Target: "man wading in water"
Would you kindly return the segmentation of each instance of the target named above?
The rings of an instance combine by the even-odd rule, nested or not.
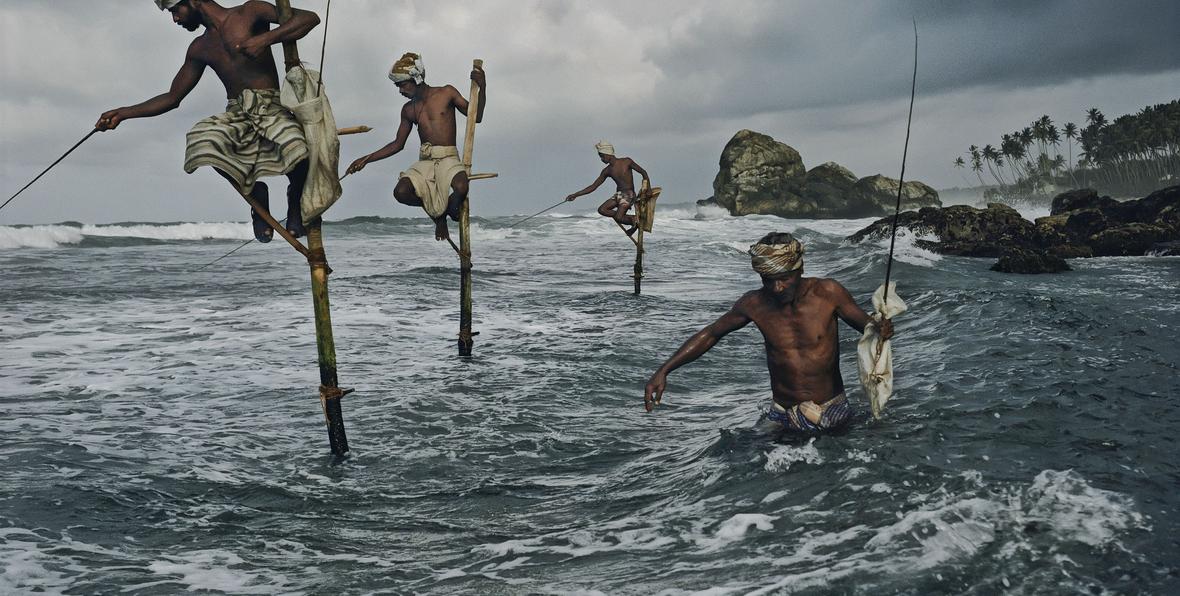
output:
[[[207,67],[212,68],[225,87],[229,102],[225,113],[199,121],[188,134],[184,169],[190,174],[200,166],[209,165],[238,188],[269,210],[268,186],[256,180],[262,177],[286,174],[289,179],[286,228],[296,237],[306,234],[299,205],[308,173],[308,148],[302,128],[291,113],[280,104],[278,72],[270,45],[301,39],[321,22],[316,14],[296,9],[286,23],[272,30],[270,26],[279,22],[276,6],[256,0],[226,9],[213,0],[154,0],[161,10],[170,11],[174,22],[192,32],[203,26],[206,31],[190,44],[184,62],[169,91],[136,105],[103,112],[95,127],[100,130],[113,130],[124,120],[156,116],[175,109],[194,88]],[[274,230],[252,211],[254,234],[259,242],[270,242]]]
[[[636,200],[636,194],[632,171],[639,172],[643,179],[644,188],[650,188],[650,180],[647,172],[629,157],[615,157],[614,146],[605,141],[600,141],[595,147],[601,160],[606,166],[595,181],[589,186],[566,197],[566,201],[572,201],[579,197],[593,192],[609,178],[616,183],[616,193],[599,207],[598,212],[602,216],[612,218],[622,226],[626,226],[625,231],[629,236],[634,234],[637,230],[635,218],[627,213]]]
[[[839,368],[837,317],[862,334],[870,318],[841,284],[832,279],[803,277],[803,248],[800,242],[787,233],[771,233],[749,249],[754,270],[762,276],[763,287],[744,294],[726,314],[694,335],[652,375],[645,388],[645,408],[649,413],[661,401],[669,373],[701,356],[726,335],[753,322],[763,335],[774,400],[759,425],[767,429],[818,432],[840,428],[851,420],[853,412],[846,398],[843,380]],[[881,325],[882,338],[887,339],[893,335],[892,323],[887,318]]]
[[[469,103],[454,86],[433,87],[425,84],[425,68],[421,57],[414,53],[406,53],[394,65],[389,75],[401,94],[410,99],[401,109],[401,122],[394,141],[379,150],[355,160],[347,170],[350,174],[360,171],[369,163],[390,157],[403,149],[413,126],[417,124],[421,143],[418,161],[402,174],[394,190],[394,199],[403,204],[422,207],[436,225],[435,240],[450,239],[446,217],[458,221],[462,203],[468,195],[469,181],[456,146],[456,110],[468,117]],[[470,77],[480,88],[479,103],[475,117],[477,123],[482,122],[487,97],[485,74],[481,67],[471,71]]]

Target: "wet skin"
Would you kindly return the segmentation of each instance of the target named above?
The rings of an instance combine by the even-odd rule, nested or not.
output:
[[[600,159],[606,166],[595,181],[589,186],[566,197],[566,201],[572,201],[579,197],[593,192],[609,178],[614,181],[618,192],[631,191],[635,190],[633,172],[639,172],[645,182],[650,186],[650,180],[647,172],[633,160],[628,157],[615,157],[599,153]],[[633,234],[636,230],[634,217],[627,214],[627,209],[620,209],[619,201],[611,197],[598,208],[598,213],[603,216],[612,218],[621,225],[626,226],[627,235]]]
[[[400,94],[410,99],[401,109],[399,128],[393,141],[385,146],[352,162],[347,171],[351,174],[362,170],[367,164],[387,158],[403,150],[413,127],[417,126],[421,143],[439,146],[457,146],[456,111],[468,116],[469,102],[452,86],[434,87],[410,80],[396,84]],[[452,180],[447,212],[436,220],[436,241],[449,239],[446,217],[458,221],[460,208],[469,191],[469,181],[466,173],[460,172]],[[417,195],[409,178],[400,178],[394,190],[394,198],[403,204],[421,207],[424,202]],[[471,70],[470,77],[480,88],[479,104],[477,108],[476,123],[481,122],[486,104],[486,78],[482,67]]]
[[[763,335],[774,401],[786,408],[805,402],[821,404],[844,392],[844,383],[840,372],[837,318],[862,334],[870,318],[841,284],[832,279],[803,277],[800,270],[781,276],[763,278],[763,288],[746,293],[723,316],[691,337],[650,379],[645,388],[645,409],[650,412],[661,401],[669,373],[703,355],[724,336],[753,322]],[[887,339],[893,335],[892,323],[886,319],[881,326],[882,336]]]
[[[271,29],[271,24],[278,24],[278,13],[274,5],[256,0],[252,0],[239,6],[226,8],[207,0],[188,0],[169,9],[174,23],[190,31],[204,27],[206,31],[190,44],[184,62],[167,92],[135,105],[110,110],[102,114],[95,126],[99,130],[114,130],[124,120],[157,116],[175,109],[195,87],[207,67],[215,72],[225,88],[228,100],[236,98],[246,89],[269,90],[279,89],[279,79],[272,49],[273,44],[301,39],[319,23],[319,17],[308,11],[294,10],[291,18],[281,26]],[[304,233],[299,205],[309,166],[306,160],[289,173],[288,206],[288,229],[298,236]],[[256,185],[249,193],[266,207],[268,198],[267,188]],[[226,173],[218,171],[225,179],[233,181]]]

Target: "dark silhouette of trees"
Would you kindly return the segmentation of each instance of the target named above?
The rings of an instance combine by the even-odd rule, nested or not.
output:
[[[1164,186],[1180,183],[1180,99],[1169,103],[1147,106],[1135,114],[1122,115],[1110,122],[1098,107],[1087,110],[1085,128],[1080,128],[1071,121],[1060,130],[1048,115],[1043,115],[1021,130],[1001,135],[999,145],[970,146],[967,156],[970,164],[982,184],[986,185],[982,173],[985,169],[996,185],[987,191],[989,198],[1017,200],[1037,199],[1051,196],[1065,187],[1089,186],[1112,195],[1141,195]],[[1068,155],[1062,156],[1059,151],[1063,135]],[[967,161],[960,157],[954,161],[955,167],[963,167]],[[1075,141],[1081,148],[1075,163],[1073,148]]]

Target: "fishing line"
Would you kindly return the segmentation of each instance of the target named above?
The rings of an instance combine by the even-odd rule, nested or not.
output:
[[[915,18],[913,22],[914,32],[914,61],[911,91],[911,98],[907,123],[906,136],[903,151],[903,157],[894,217],[892,227],[890,247],[884,286],[884,298],[887,304],[890,278],[896,239],[896,234],[899,217],[904,181],[904,176],[908,151],[908,145],[910,138],[914,100],[916,93],[916,77],[918,66],[918,33]]]
[[[562,201],[554,205],[534,214],[519,221],[510,225],[509,228],[512,228],[518,225],[547,212],[558,207],[567,202],[566,200],[562,200]]]
[[[0,205],[1,210],[10,203],[25,190],[28,188],[59,163],[63,160],[88,139],[100,130],[95,128],[61,156],[42,172],[8,199],[3,205]]]

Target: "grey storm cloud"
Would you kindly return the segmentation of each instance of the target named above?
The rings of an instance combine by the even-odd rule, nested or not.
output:
[[[1110,116],[1175,98],[1180,87],[1180,2],[1105,2],[1094,0],[955,2],[940,1],[786,2],[779,0],[682,0],[577,2],[570,0],[335,0],[329,25],[326,81],[340,125],[369,124],[375,132],[343,140],[344,164],[391,140],[402,99],[384,75],[395,57],[410,49],[424,54],[431,84],[451,83],[466,93],[471,58],[487,59],[490,104],[476,144],[476,168],[501,175],[477,188],[478,213],[524,213],[540,209],[593,180],[599,168],[591,145],[603,137],[645,165],[671,202],[708,197],[720,150],[733,133],[745,127],[770,134],[800,150],[808,167],[833,159],[860,175],[897,174],[908,99],[912,45],[911,18],[918,19],[921,53],[910,173],[938,187],[965,183],[949,162],[969,144],[989,141],[1045,112],[1058,119],[1081,119],[1084,108],[1099,107]],[[0,11],[0,193],[15,191],[86,132],[103,110],[140,101],[166,90],[193,35],[177,27],[148,0],[3,0]],[[187,177],[181,169],[184,135],[193,122],[222,108],[225,93],[210,71],[178,110],[151,120],[129,121],[113,132],[97,136],[0,215],[0,225],[18,222],[208,219],[243,219],[245,210],[215,174],[203,171]],[[389,197],[396,174],[412,160],[412,149],[350,178],[334,217],[367,214],[415,217],[418,211],[395,205]],[[304,59],[316,65],[325,28],[320,26],[301,45]],[[327,0],[295,0],[295,5],[322,13]],[[566,209],[592,211],[591,197]]]

